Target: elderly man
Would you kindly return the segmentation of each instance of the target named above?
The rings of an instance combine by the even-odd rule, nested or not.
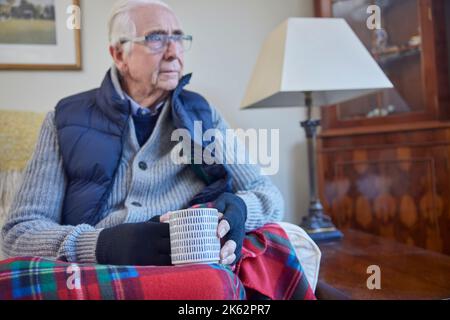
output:
[[[203,129],[217,129],[224,133],[228,126],[217,110],[198,94],[184,90],[191,76],[183,76],[184,54],[193,38],[184,33],[176,16],[168,6],[158,1],[144,0],[124,0],[114,6],[109,22],[110,42],[109,50],[114,62],[99,88],[60,100],[54,112],[49,112],[43,124],[37,146],[24,175],[23,183],[17,194],[2,232],[4,251],[8,256],[33,256],[51,258],[70,262],[121,265],[170,265],[169,227],[165,222],[167,212],[207,202],[212,203],[224,215],[217,230],[223,244],[220,254],[222,264],[235,264],[239,259],[245,233],[282,218],[283,201],[279,191],[268,178],[260,174],[260,167],[251,164],[213,165],[204,163],[195,165],[174,163],[170,155],[177,143],[171,140],[171,134],[175,129],[182,128],[192,131],[194,121],[202,121]]]

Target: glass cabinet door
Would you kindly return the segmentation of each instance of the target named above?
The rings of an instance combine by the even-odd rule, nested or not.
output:
[[[337,106],[337,120],[342,121],[386,117],[408,113],[425,111],[425,95],[422,58],[423,59],[422,41],[419,0],[332,0],[332,16],[344,18],[364,44],[394,85],[394,89],[385,90],[378,93],[344,103]],[[367,10],[370,5],[376,5],[381,11],[381,29],[370,29],[367,25],[367,21],[370,15]]]

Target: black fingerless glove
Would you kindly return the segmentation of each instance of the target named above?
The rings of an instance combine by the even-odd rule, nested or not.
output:
[[[164,266],[171,265],[169,225],[167,223],[151,222],[144,222],[146,223],[123,224],[110,228],[102,230],[99,235],[96,248],[96,256],[98,264],[113,265],[155,266]]]
[[[235,241],[237,246],[235,251],[236,259],[233,264],[237,262],[240,258],[245,234],[245,224],[247,217],[247,208],[245,202],[238,196],[234,194],[230,193],[224,193],[216,199],[213,203],[213,205],[218,211],[223,213],[224,215],[223,219],[228,221],[230,226],[230,230],[223,239],[225,244],[229,240]]]

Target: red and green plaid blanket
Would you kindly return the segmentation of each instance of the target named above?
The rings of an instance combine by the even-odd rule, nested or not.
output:
[[[31,300],[175,300],[241,300],[252,297],[256,292],[273,299],[316,299],[306,279],[305,275],[285,232],[278,225],[270,224],[248,234],[244,242],[243,255],[234,270],[218,264],[159,267],[109,266],[90,264],[77,264],[32,257],[14,258],[0,262],[0,300],[22,299]]]
[[[303,269],[291,244],[285,231],[278,224],[266,224],[265,226],[247,234],[244,240],[242,256],[234,271],[239,277],[247,292],[257,292],[268,297],[273,300],[316,300],[315,295],[307,279]]]

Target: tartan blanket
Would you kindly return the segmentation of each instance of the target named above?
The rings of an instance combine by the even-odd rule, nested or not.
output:
[[[171,300],[240,300],[245,298],[245,291],[239,280],[228,268],[217,265],[191,265],[179,267],[157,267],[109,266],[89,264],[75,264],[32,257],[34,258],[23,257],[6,260],[0,264],[0,300]]]
[[[304,272],[284,231],[278,225],[270,224],[247,234],[244,243],[242,257],[234,268],[213,264],[206,264],[162,267],[110,266],[91,264],[76,264],[36,257],[27,257],[13,258],[0,262],[0,300],[163,300],[242,300],[253,297],[257,292],[271,299],[315,299],[314,294],[306,279]]]
[[[242,252],[242,256],[236,266],[235,272],[246,289],[248,297],[251,298],[251,293],[256,292],[265,296],[273,300],[316,300],[314,293],[307,279],[303,269],[291,244],[285,231],[278,224],[266,224],[265,226],[249,233],[245,236]]]

